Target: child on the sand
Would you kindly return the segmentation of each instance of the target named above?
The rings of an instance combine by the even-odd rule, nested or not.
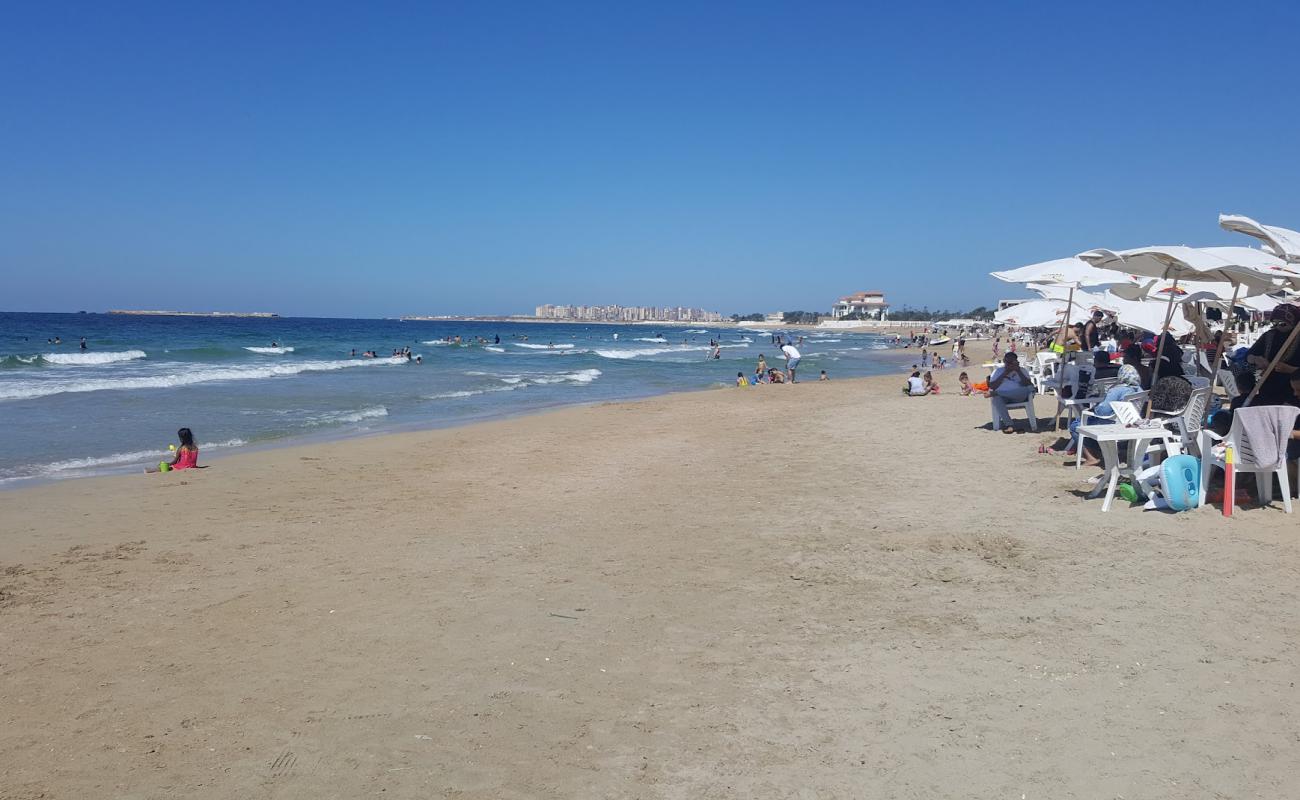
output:
[[[145,473],[154,473],[196,468],[199,451],[194,441],[193,434],[189,428],[180,428],[177,433],[180,443],[180,447],[176,449],[174,458],[170,463],[163,461],[156,467],[146,468]]]
[[[819,381],[829,381],[828,375],[824,369],[820,371]]]
[[[969,396],[973,393],[973,389],[966,371],[959,374],[960,394],[963,396]]]
[[[926,393],[931,394],[939,394],[939,386],[933,379],[931,371],[926,371],[923,377],[923,383],[926,389]]]
[[[736,385],[739,387],[747,387],[750,385],[749,382],[743,373],[744,372],[737,372]]]

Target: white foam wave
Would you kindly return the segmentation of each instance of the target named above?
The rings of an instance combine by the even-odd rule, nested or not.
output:
[[[41,359],[50,364],[67,365],[99,365],[146,358],[146,352],[139,350],[129,350],[117,352],[88,352],[66,353],[51,353],[42,355]]]
[[[668,353],[682,353],[702,350],[697,347],[673,346],[675,347],[655,348],[623,349],[593,349],[593,353],[604,358],[615,359],[631,359],[641,356],[654,355]]]
[[[502,353],[506,352],[504,348],[499,347],[495,346],[485,346],[484,349],[491,352]]]
[[[653,338],[649,337],[638,337],[633,340],[638,341],[652,343],[667,343],[667,339],[662,337]]]
[[[288,347],[278,346],[270,347],[248,346],[243,349],[260,354],[275,354],[275,355],[291,353],[295,351],[294,347]]]
[[[260,379],[291,376],[308,372],[330,371],[353,368],[396,365],[409,363],[404,357],[389,358],[301,362],[268,366],[211,367],[196,369],[182,369],[162,374],[116,379],[22,381],[0,386],[0,400],[16,400],[37,398],[65,393],[79,393],[112,390],[128,390],[177,387],[210,382]]]
[[[472,390],[462,390],[423,396],[429,400],[463,398],[489,393],[508,391],[526,387],[527,384],[521,384],[493,387],[484,389]]]
[[[701,334],[708,333],[708,331],[704,329],[688,329],[683,332],[694,334]]]
[[[566,382],[588,384],[594,381],[603,374],[600,369],[586,369],[573,372],[531,378],[529,382],[539,385],[552,384]]]
[[[521,388],[528,385],[542,385],[555,384],[567,382],[584,384],[593,382],[603,374],[599,369],[592,368],[571,372],[557,373],[528,372],[508,374],[499,374],[475,371],[471,371],[464,373],[469,376],[492,377],[507,385],[496,390],[516,388]]]
[[[357,423],[369,419],[381,418],[388,416],[388,409],[383,406],[375,406],[353,411],[346,411],[326,413],[306,422],[310,425],[340,424]]]
[[[542,350],[559,350],[572,349],[576,345],[568,343],[543,345],[539,344],[523,343],[515,343],[515,346],[523,348]]]
[[[40,466],[35,475],[30,476],[58,477],[58,473],[92,471],[98,468],[118,466],[135,463],[142,465],[172,456],[171,452],[162,448],[156,449],[113,454],[106,456],[64,460]],[[209,450],[245,446],[247,442],[241,439],[231,439],[223,442],[213,443],[199,442],[200,454]]]
[[[428,341],[423,341],[422,343],[427,345],[440,346],[446,346],[454,344],[448,341],[442,340],[430,340]]]

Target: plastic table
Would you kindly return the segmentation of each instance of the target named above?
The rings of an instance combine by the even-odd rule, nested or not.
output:
[[[1102,509],[1104,513],[1109,510],[1120,476],[1133,477],[1141,466],[1141,459],[1145,454],[1151,441],[1158,440],[1168,443],[1179,439],[1176,433],[1161,425],[1128,427],[1117,424],[1096,424],[1078,426],[1079,441],[1078,446],[1082,450],[1084,438],[1090,438],[1097,442],[1103,454],[1103,476],[1088,495],[1090,499],[1099,496],[1105,487],[1106,494]],[[1136,465],[1122,462],[1119,453],[1119,445],[1122,441],[1130,444],[1128,458],[1136,460]]]

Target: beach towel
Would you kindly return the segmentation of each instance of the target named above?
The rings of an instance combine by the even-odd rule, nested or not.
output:
[[[1237,443],[1242,461],[1270,469],[1276,468],[1285,456],[1287,444],[1300,408],[1288,405],[1241,408],[1235,412],[1246,441]]]

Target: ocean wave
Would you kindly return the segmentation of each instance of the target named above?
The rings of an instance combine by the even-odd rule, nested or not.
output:
[[[422,343],[427,345],[440,346],[449,346],[455,343],[443,340],[430,340],[428,341],[423,341]]]
[[[408,364],[407,359],[403,358],[390,358],[300,362],[267,366],[213,367],[175,371],[163,374],[114,379],[20,381],[11,383],[0,383],[0,400],[15,400],[30,399],[66,393],[78,393],[115,390],[162,389],[211,382],[260,379],[290,376],[308,372],[334,371],[343,369]]]
[[[134,349],[120,352],[96,352],[54,353],[42,354],[39,358],[47,363],[59,365],[97,365],[114,363],[146,358],[146,352]]]
[[[504,388],[521,388],[528,385],[547,385],[567,382],[571,383],[584,384],[593,382],[603,374],[599,369],[591,368],[576,371],[559,373],[521,372],[501,374],[479,371],[468,371],[463,374],[468,376],[493,378],[503,383],[507,387],[498,387],[498,391]]]
[[[112,454],[107,456],[72,459],[54,462],[37,467],[34,473],[15,477],[59,477],[59,473],[93,471],[100,468],[126,465],[135,463],[142,465],[155,463],[172,455],[171,451],[161,448],[157,449]],[[248,444],[245,440],[237,438],[215,443],[198,442],[201,453],[214,449],[238,447]]]
[[[504,353],[506,352],[504,348],[489,345],[483,348],[487,351],[499,353]]]
[[[510,391],[520,388],[524,388],[528,384],[522,383],[512,385],[498,386],[488,388],[472,390],[461,390],[422,396],[424,399],[433,400],[462,398],[497,392]]]
[[[260,354],[285,354],[295,352],[295,347],[289,347],[278,346],[272,347],[247,346],[243,348],[248,351]]]
[[[515,343],[515,346],[523,348],[541,350],[561,350],[572,349],[576,345],[568,343],[543,345],[527,343]]]
[[[306,424],[313,426],[332,424],[340,424],[357,423],[369,419],[374,419],[388,416],[388,409],[383,406],[375,406],[352,411],[329,412],[308,420]]]
[[[688,329],[683,332],[693,334],[701,334],[708,333],[708,330],[702,329]]]
[[[566,382],[588,384],[594,381],[604,373],[598,369],[586,369],[573,372],[536,377],[529,379],[532,384],[542,385]]]
[[[667,343],[667,339],[663,337],[654,338],[646,337],[638,337],[633,340],[636,341],[652,343]]]
[[[673,347],[659,348],[615,349],[594,349],[590,352],[602,357],[612,359],[630,359],[642,356],[669,353],[681,353],[702,351],[700,347],[674,346]]]

